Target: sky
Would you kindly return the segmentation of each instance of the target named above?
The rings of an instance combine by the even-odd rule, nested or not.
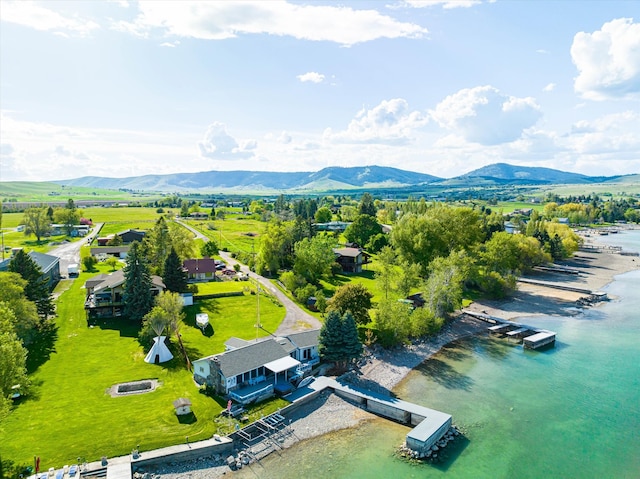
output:
[[[218,170],[313,172],[329,166],[386,166],[451,178],[489,164],[504,162],[515,165],[548,167],[590,175],[640,174],[640,1],[391,0],[367,1],[126,1],[0,1],[0,181],[48,181],[90,176],[123,177]]]

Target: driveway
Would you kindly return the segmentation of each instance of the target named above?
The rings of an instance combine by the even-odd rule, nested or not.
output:
[[[230,267],[239,263],[241,272],[245,273],[253,280],[260,283],[263,290],[267,291],[278,299],[282,303],[286,310],[286,314],[284,319],[274,334],[281,336],[310,329],[317,329],[321,328],[322,324],[318,319],[306,312],[287,296],[274,286],[270,280],[253,272],[245,265],[232,258],[230,253],[222,251],[218,253]],[[196,237],[205,241],[209,241],[209,238],[197,230],[179,220],[173,220],[177,223],[191,231]]]
[[[47,253],[53,255],[60,257],[60,274],[65,277],[68,277],[68,268],[69,264],[80,264],[80,250],[83,245],[88,244],[96,237],[103,225],[103,223],[96,223],[88,235],[75,241],[58,245]]]

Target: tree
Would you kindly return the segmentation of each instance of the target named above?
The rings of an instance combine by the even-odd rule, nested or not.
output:
[[[315,222],[318,223],[326,223],[331,222],[332,218],[332,214],[331,209],[325,206],[318,209],[315,214]]]
[[[168,226],[164,217],[160,217],[146,235],[143,241],[145,249],[145,255],[151,267],[156,274],[162,275],[165,261],[171,249],[172,244]],[[182,204],[186,207],[186,201]]]
[[[64,225],[65,230],[67,235],[71,235],[73,230],[73,226],[79,223],[81,215],[81,211],[77,210],[74,203],[72,199],[70,199],[65,207],[66,208],[58,208],[54,210],[54,218],[56,223]]]
[[[25,226],[25,230],[24,231],[27,236],[32,234],[36,236],[38,242],[40,242],[42,237],[47,235],[51,230],[50,222],[47,213],[47,207],[33,207],[25,210],[23,218],[23,222]]]
[[[171,223],[169,229],[170,243],[167,255],[172,246],[182,261],[194,257],[196,251],[192,233],[181,225],[175,223]]]
[[[325,313],[328,305],[327,300],[323,293],[321,289],[318,289],[315,295],[316,299],[316,303],[315,305],[317,310],[324,316]]]
[[[93,272],[98,261],[97,260],[94,256],[90,255],[89,255],[82,258],[82,263],[84,268],[86,272]]]
[[[10,308],[8,304],[0,301],[0,420],[9,412],[11,404],[11,395],[13,392],[12,386],[20,384],[22,393],[28,387],[29,383],[26,370],[26,364],[27,352],[14,330],[13,325],[17,322],[14,311]]]
[[[27,299],[24,292],[27,283],[19,274],[10,272],[0,272],[0,301],[4,302],[13,311],[14,329],[19,339],[27,346],[32,342],[35,336],[36,330],[40,322],[35,303]]]
[[[375,277],[378,283],[379,287],[384,293],[384,299],[388,299],[389,293],[394,291],[395,266],[396,260],[396,254],[392,247],[384,246],[377,256],[377,260],[378,267],[375,273]]]
[[[275,219],[266,224],[265,230],[259,240],[258,249],[256,257],[256,271],[263,273],[267,271],[272,275],[277,273],[281,266],[283,261],[288,255],[288,250],[291,243],[291,236],[284,223]]]
[[[121,246],[123,243],[122,237],[118,234],[114,234],[107,242],[108,247],[109,246]]]
[[[180,216],[184,218],[188,217],[189,215],[189,206],[187,201],[182,201],[181,205]]]
[[[294,271],[303,276],[311,283],[315,284],[323,275],[328,275],[331,270],[331,266],[335,261],[335,254],[333,251],[334,240],[329,236],[325,235],[318,235],[310,239],[306,238],[294,245],[295,254]]]
[[[367,215],[371,216],[375,218],[376,217],[377,209],[374,202],[371,193],[364,193],[359,204],[358,209],[358,215]]]
[[[118,263],[118,259],[117,258],[113,256],[109,256],[105,262],[106,262],[106,264],[110,266],[111,270],[111,271],[115,271]]]
[[[342,316],[336,311],[331,311],[328,314],[325,322],[319,334],[319,349],[320,355],[323,361],[335,362],[338,369],[343,369],[350,362],[359,357],[362,351],[362,345],[359,340],[355,322],[350,314],[346,314]]]
[[[337,311],[342,315],[349,311],[353,316],[356,323],[362,325],[366,324],[370,321],[369,310],[372,307],[371,300],[373,296],[371,292],[369,292],[365,286],[359,283],[347,283],[337,289],[334,295],[329,302],[329,311]]]
[[[9,271],[19,274],[26,282],[24,292],[27,299],[35,303],[38,314],[46,319],[49,315],[53,314],[55,310],[47,279],[43,277],[42,270],[24,250],[19,250],[11,260],[8,267]]]
[[[452,253],[449,257],[445,258],[439,257],[433,260],[429,266],[430,274],[424,285],[424,292],[423,296],[426,302],[425,307],[429,309],[436,318],[445,318],[447,314],[461,307],[462,303],[462,283],[468,277],[467,264],[465,263],[466,257],[461,251],[460,253]]]
[[[187,274],[183,267],[182,261],[181,261],[174,248],[172,247],[170,252],[165,261],[163,271],[164,269],[163,281],[168,291],[180,293],[187,291]]]
[[[156,297],[155,305],[163,310],[166,314],[169,321],[168,326],[170,330],[177,338],[188,368],[190,368],[189,360],[181,338],[180,329],[183,323],[185,315],[183,311],[183,301],[179,294],[174,292],[166,291]]]
[[[217,245],[214,240],[209,240],[201,245],[200,251],[203,257],[212,257],[218,254],[219,250]]]
[[[125,280],[123,293],[124,311],[124,315],[130,319],[136,321],[141,321],[144,316],[152,309],[153,303],[153,299],[151,290],[152,284],[152,280],[147,261],[140,252],[141,246],[139,242],[134,242],[129,250],[124,269]]]
[[[347,227],[344,233],[346,239],[350,242],[356,243],[360,246],[364,247],[374,235],[382,234],[382,228],[375,217],[367,214],[361,214]]]
[[[407,340],[409,336],[411,328],[411,307],[407,304],[393,299],[389,300],[385,299],[380,302],[375,312],[375,324],[379,334],[379,338],[383,346],[393,346]]]
[[[168,313],[162,308],[156,305],[144,316],[141,329],[138,335],[139,342],[145,347],[148,347],[154,337],[161,336],[163,331],[167,328],[169,328],[170,320]]]

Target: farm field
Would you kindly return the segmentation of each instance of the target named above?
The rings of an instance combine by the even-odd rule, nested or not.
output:
[[[211,398],[200,393],[175,346],[176,340],[172,339],[173,360],[161,365],[144,363],[145,352],[137,339],[138,326],[120,318],[99,321],[95,327],[87,327],[84,309],[84,282],[99,272],[111,272],[107,265],[99,264],[97,273],[82,273],[76,281],[66,280],[58,285],[62,293],[59,299],[55,329],[41,338],[35,349],[39,355],[30,357],[28,365],[33,389],[3,422],[0,431],[0,455],[18,464],[31,465],[34,455],[41,456],[43,469],[73,463],[80,457],[90,461],[129,453],[138,446],[142,451],[183,442],[186,436],[195,441],[209,437],[215,433],[226,434],[235,424],[228,421],[214,422],[225,405],[224,400]],[[255,295],[248,295],[207,300],[186,309],[187,315],[180,332],[191,360],[223,351],[225,342],[231,335],[247,339],[256,339],[256,300]],[[160,387],[150,393],[111,397],[106,391],[115,384],[153,378],[160,382]],[[284,308],[264,298],[260,305],[260,317],[263,328],[274,331],[285,316]],[[195,416],[190,422],[179,422],[174,413],[172,402],[179,397],[190,398]],[[202,332],[195,325],[194,319],[197,312],[207,312],[214,330]],[[282,406],[279,400],[255,406],[249,413],[259,416]],[[262,337],[268,333],[259,329],[257,334]]]
[[[247,253],[256,252],[258,247],[258,239],[265,227],[265,223],[249,216],[237,215],[229,215],[223,220],[212,220],[208,221],[196,220],[184,220],[185,223],[199,231],[211,240],[214,240],[220,249],[232,252],[243,252]],[[213,225],[215,229],[209,229],[209,223]]]

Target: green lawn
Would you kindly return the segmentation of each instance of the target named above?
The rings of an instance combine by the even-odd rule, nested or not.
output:
[[[223,220],[206,221],[198,220],[185,220],[185,222],[205,235],[211,240],[214,240],[220,249],[225,249],[231,252],[244,252],[246,253],[257,252],[259,237],[265,229],[265,223],[255,219],[253,217],[233,214],[228,216]],[[215,229],[209,229],[210,222],[214,225]]]
[[[81,287],[94,273],[81,273],[77,280],[60,283],[60,290],[68,289],[60,296],[55,329],[40,339],[37,356],[30,357],[29,365],[33,387],[31,392],[0,425],[0,455],[19,464],[31,464],[34,454],[41,457],[43,470],[75,462],[79,456],[91,462],[104,455],[111,457],[126,454],[138,445],[142,451],[183,442],[187,436],[194,441],[229,432],[234,424],[228,421],[215,421],[225,404],[220,398],[216,400],[200,393],[174,347],[175,359],[161,365],[151,365],[144,362],[144,351],[137,340],[137,327],[122,319],[102,320],[93,328],[87,327],[83,306],[85,292]],[[256,337],[256,296],[248,294],[244,296],[208,300],[188,308],[187,317],[180,332],[191,360],[224,351],[223,342],[231,336],[251,339]],[[114,384],[156,377],[162,385],[152,393],[113,398],[105,392]],[[282,320],[286,310],[261,296],[260,316],[263,327],[272,332]],[[191,423],[179,423],[171,402],[180,397],[188,397],[192,402],[196,420]],[[194,324],[195,312],[208,312],[213,329],[202,333]],[[256,406],[251,412],[255,417],[283,406],[279,400]],[[99,272],[109,272],[108,266],[98,265]],[[257,330],[260,336],[267,335],[263,330]]]

